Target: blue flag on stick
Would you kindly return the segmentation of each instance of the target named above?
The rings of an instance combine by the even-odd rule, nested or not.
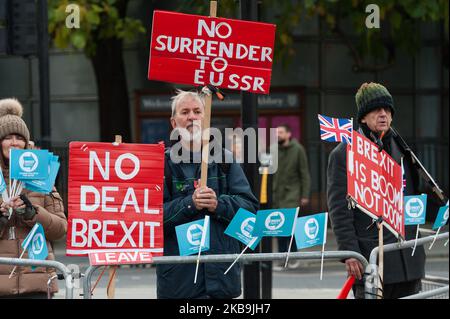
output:
[[[256,223],[254,232],[251,236],[258,237],[269,236],[276,237],[280,236],[285,237],[291,236],[293,231],[293,226],[295,219],[297,216],[297,208],[285,208],[283,209],[279,209],[263,210],[257,211],[256,219]]]
[[[48,255],[48,250],[44,230],[41,224],[36,223],[22,243],[22,247],[24,250],[28,250],[28,258],[36,260],[45,260]],[[33,271],[36,267],[32,267]]]
[[[295,232],[295,237],[297,248],[301,249],[318,245],[326,244],[327,213],[320,213],[318,214],[312,215],[298,218],[296,227]]]
[[[180,256],[186,256],[194,254],[199,252],[199,248],[201,244],[204,223],[205,219],[201,219],[188,223],[180,225],[175,227],[177,238],[179,248]],[[209,231],[210,227],[207,227],[204,242],[201,248],[201,252],[209,250],[209,245],[210,241],[209,236]]]
[[[238,240],[247,245],[251,242],[254,237],[252,234],[254,230],[256,219],[256,215],[242,208],[240,208],[237,212],[228,226],[225,231],[225,234]],[[260,241],[261,238],[259,237],[249,246],[253,251]]]

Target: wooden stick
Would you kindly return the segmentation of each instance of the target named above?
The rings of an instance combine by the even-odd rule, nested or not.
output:
[[[202,155],[201,170],[201,174],[200,187],[207,186],[208,165],[209,153],[209,140],[210,136],[209,132],[211,115],[212,95],[212,91],[206,95],[205,102],[205,112],[204,117],[202,121]],[[210,17],[217,17],[217,1],[210,1]]]
[[[210,133],[209,135],[210,123],[211,113],[212,95],[211,91],[209,95],[208,93],[205,98],[205,112],[204,117],[202,121],[202,155],[201,170],[201,174],[200,187],[207,186],[208,165],[209,151],[209,141]]]
[[[383,285],[384,257],[383,238],[383,223],[379,223],[378,228],[379,226],[379,268],[378,266],[379,272],[379,295],[378,293],[377,299],[382,299],[383,297],[383,292],[382,287],[383,289]]]
[[[115,286],[116,274],[117,266],[110,266],[109,269],[109,274],[108,278],[109,278],[108,282],[107,291],[107,295],[108,299],[114,299],[115,297]],[[122,142],[122,136],[120,135],[115,135],[115,141],[113,145],[117,146],[121,144]]]
[[[114,299],[115,297],[115,283],[117,266],[110,266],[109,269],[109,282],[107,288],[107,295],[108,299]]]
[[[210,17],[217,17],[217,1],[210,1]]]
[[[117,145],[121,144],[122,142],[122,136],[120,135],[115,135],[115,140],[114,144]]]
[[[10,274],[8,278],[11,279],[14,274],[16,269],[19,266],[15,265]],[[23,259],[22,258],[26,250],[26,248],[24,249],[23,250],[20,256],[19,255],[19,259]]]

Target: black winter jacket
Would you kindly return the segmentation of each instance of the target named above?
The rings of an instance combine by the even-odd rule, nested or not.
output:
[[[370,252],[378,245],[378,230],[376,226],[366,229],[373,222],[370,217],[357,209],[349,210],[347,201],[346,144],[340,143],[331,153],[329,157],[327,175],[327,201],[332,228],[337,240],[339,250],[350,250],[360,253],[369,261]],[[384,283],[388,284],[416,280],[424,277],[425,255],[423,246],[417,246],[414,256],[411,256],[412,250],[411,248],[384,253]],[[414,195],[419,194],[418,187],[418,174],[413,168],[410,154],[404,152],[390,131],[383,139],[384,148],[398,164],[403,155],[406,178],[406,188],[404,195]],[[405,226],[405,240],[410,240],[415,238],[417,226]],[[396,237],[386,229],[383,233],[384,244],[397,242]]]

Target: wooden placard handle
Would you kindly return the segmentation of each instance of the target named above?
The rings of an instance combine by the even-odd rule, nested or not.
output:
[[[210,135],[209,133],[211,116],[212,96],[212,92],[209,92],[209,94],[206,94],[205,101],[205,112],[204,117],[202,121],[202,153],[201,172],[200,187],[207,186],[208,165],[209,153],[209,139]],[[217,1],[210,1],[210,17],[217,17]]]

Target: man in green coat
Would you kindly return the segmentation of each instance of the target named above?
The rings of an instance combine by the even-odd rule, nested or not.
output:
[[[294,139],[291,139],[291,130],[289,126],[285,124],[277,127],[278,145],[278,169],[273,178],[273,208],[290,208],[300,206],[300,209],[309,204],[310,186],[310,177],[306,152],[303,146]],[[288,251],[290,237],[278,237],[279,252],[284,252]],[[296,251],[295,242],[294,240],[290,251]]]

